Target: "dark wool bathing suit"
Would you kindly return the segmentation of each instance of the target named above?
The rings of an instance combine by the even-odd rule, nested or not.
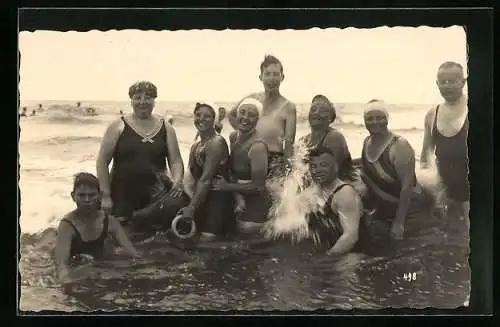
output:
[[[351,186],[347,183],[342,183],[336,187],[328,198],[323,208],[323,212],[312,212],[307,214],[306,218],[308,222],[308,226],[310,233],[310,235],[315,234],[319,236],[319,243],[314,246],[320,251],[326,251],[333,247],[344,232],[339,217],[339,213],[333,210],[331,206],[334,196],[338,191],[347,185]],[[311,237],[305,242],[310,243],[314,241]]]
[[[456,201],[461,202],[469,201],[470,195],[470,186],[468,176],[468,155],[467,138],[469,123],[467,117],[461,129],[456,135],[449,137],[443,136],[439,131],[437,127],[437,118],[439,107],[437,105],[433,125],[432,136],[435,146],[436,161],[439,173],[446,190],[448,197]]]
[[[65,222],[71,226],[74,230],[76,234],[76,237],[72,239],[71,244],[70,256],[73,257],[77,256],[81,254],[88,254],[92,255],[96,259],[102,259],[104,254],[105,246],[105,241],[108,235],[108,231],[109,217],[106,213],[103,222],[103,227],[101,235],[97,239],[90,241],[83,241],[80,233],[74,224],[68,219],[61,219]]]
[[[231,135],[232,141],[232,145],[230,159],[231,174],[234,179],[243,180],[251,180],[251,161],[248,153],[252,146],[257,143],[262,143],[267,147],[266,143],[262,140],[256,139],[244,145],[238,144],[234,140],[237,134],[235,133]],[[271,206],[271,198],[268,191],[263,191],[262,193],[242,194],[245,200],[246,206],[245,204],[246,209],[238,219],[242,221],[248,222],[265,223],[268,219],[268,213]]]
[[[376,212],[371,223],[369,234],[370,237],[385,237],[389,235],[390,229],[398,207],[400,194],[402,186],[394,166],[390,160],[390,149],[400,137],[394,135],[378,159],[374,163],[369,162],[366,156],[366,145],[369,137],[366,138],[363,145],[362,154],[363,178],[369,190],[369,202],[364,204],[366,209],[376,208]],[[425,216],[428,212],[423,195],[414,192],[405,220],[405,235],[417,232],[422,226]],[[366,231],[361,229],[368,227],[360,223],[360,233],[362,234]],[[413,186],[417,186],[417,180],[414,174],[414,178]],[[366,234],[363,238],[368,237]]]
[[[162,118],[160,127],[149,138],[145,138],[133,129],[122,116],[125,127],[118,140],[113,158],[113,166],[111,174],[111,197],[113,201],[113,207],[112,211],[115,216],[121,216],[129,219],[134,211],[142,208],[148,205],[151,201],[150,189],[153,187],[157,180],[153,170],[160,171],[165,171],[166,167],[167,145],[165,125]]]
[[[222,192],[209,190],[204,200],[195,212],[195,220],[200,232],[211,233],[217,235],[222,235],[228,233],[232,211],[233,197],[231,192]],[[203,168],[206,158],[206,146],[207,142],[203,142],[200,140],[191,147],[188,166],[193,177],[197,182],[203,174]],[[224,144],[224,158],[219,164],[214,178],[221,178],[229,181],[229,168],[228,164],[229,156],[229,151],[227,143],[223,137],[215,134],[214,138],[218,138]]]

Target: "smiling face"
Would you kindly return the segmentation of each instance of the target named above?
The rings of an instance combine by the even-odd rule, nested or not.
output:
[[[277,64],[270,64],[264,67],[263,68],[261,73],[259,77],[266,91],[275,92],[279,90],[280,85],[284,78],[281,65],[276,63]]]
[[[320,185],[324,185],[329,183],[333,181],[337,176],[337,167],[336,162],[334,158],[330,153],[324,153],[319,155],[311,157],[309,164],[309,168],[311,176],[314,182]]]
[[[315,100],[311,105],[309,112],[309,117],[308,115],[309,123],[311,128],[325,127],[329,125],[332,119],[332,112],[328,104],[324,101],[319,100]]]
[[[446,101],[453,102],[457,100],[461,97],[463,93],[463,89],[466,81],[463,75],[463,70],[455,66],[451,66],[453,67],[448,67],[439,69],[436,83],[442,96]]]
[[[212,109],[205,105],[200,105],[202,106],[198,107],[194,113],[194,124],[198,131],[200,132],[204,132],[210,130],[214,128],[214,123],[215,117],[214,113]]]
[[[238,108],[237,113],[238,130],[243,133],[247,133],[254,130],[258,122],[259,118],[259,112],[256,106],[251,104],[243,104]]]
[[[131,100],[131,104],[134,112],[139,118],[144,119],[151,117],[152,112],[155,104],[155,98],[150,95],[149,93],[145,92],[138,92],[133,94]]]
[[[382,109],[373,109],[364,114],[364,122],[367,129],[371,135],[383,133],[387,131],[388,120],[386,112]]]

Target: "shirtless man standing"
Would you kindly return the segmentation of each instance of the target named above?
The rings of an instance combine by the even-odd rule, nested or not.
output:
[[[439,67],[437,75],[437,85],[441,94],[445,101],[429,111],[425,117],[425,128],[421,160],[422,169],[427,167],[429,162],[429,154],[435,150],[437,168],[447,193],[449,212],[459,212],[460,219],[465,221],[468,227],[470,187],[468,176],[468,151],[467,147],[468,123],[468,112],[467,99],[463,92],[466,80],[462,66],[455,62],[445,62]]]
[[[296,134],[296,105],[280,94],[279,86],[284,79],[283,66],[279,59],[271,55],[266,55],[260,66],[260,73],[259,78],[263,84],[264,88],[264,92],[254,93],[244,98],[252,97],[263,103],[263,113],[258,122],[257,131],[268,146],[269,154],[269,177],[279,177],[284,175],[289,160],[293,154],[293,146]],[[236,108],[238,108],[239,102],[230,112],[228,117],[232,126],[236,118]]]

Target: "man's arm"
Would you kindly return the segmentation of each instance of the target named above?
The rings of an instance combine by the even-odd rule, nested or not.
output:
[[[289,103],[286,113],[285,129],[284,150],[284,154],[287,159],[293,157],[293,148],[295,140],[296,132],[296,107],[294,103]]]
[[[105,196],[110,196],[110,180],[109,165],[113,157],[118,140],[124,128],[124,124],[122,120],[118,119],[109,125],[102,139],[98,155],[96,162],[96,169],[98,180],[99,180],[100,188]]]
[[[359,233],[359,224],[362,213],[362,205],[359,196],[353,188],[349,186],[345,186],[336,193],[331,203],[332,209],[338,212],[340,222],[343,229],[343,233],[335,244],[328,252],[328,254],[337,255],[343,254],[351,251],[358,239]]]
[[[424,121],[424,134],[423,138],[422,149],[420,157],[420,163],[422,168],[426,168],[429,163],[429,156],[434,149],[435,149],[435,145],[432,136],[432,127],[434,120],[436,109],[432,109],[427,112]]]
[[[168,153],[167,158],[169,165],[174,185],[180,186],[183,182],[184,176],[184,164],[180,152],[178,141],[176,135],[175,129],[169,124],[165,124],[167,141],[167,145]]]

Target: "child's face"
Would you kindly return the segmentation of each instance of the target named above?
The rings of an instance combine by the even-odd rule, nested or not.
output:
[[[79,185],[71,194],[72,197],[76,204],[78,209],[87,210],[98,210],[100,207],[101,194],[97,188],[93,186],[87,185]]]

